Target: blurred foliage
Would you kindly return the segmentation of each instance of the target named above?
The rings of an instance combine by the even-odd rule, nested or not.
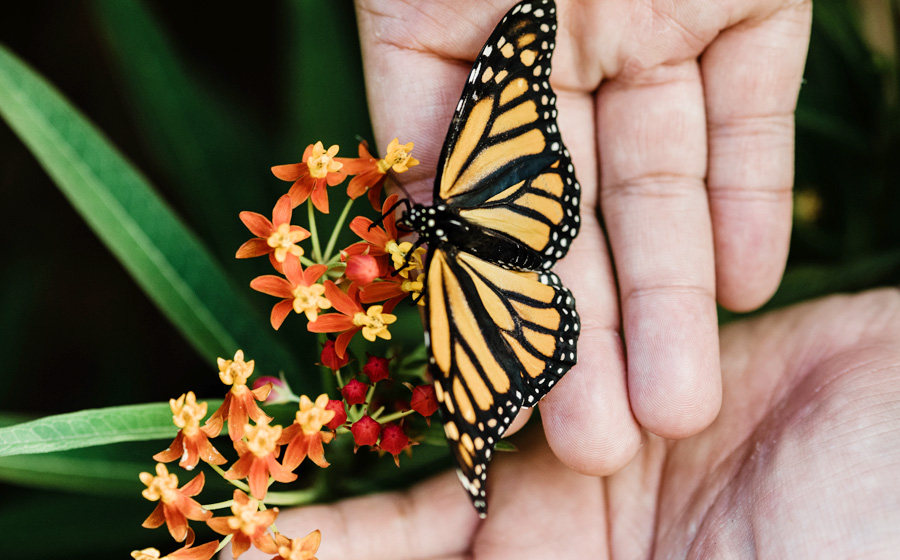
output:
[[[371,139],[352,4],[349,0],[287,0],[211,10],[206,3],[104,0],[65,2],[41,1],[8,6],[0,23],[0,42],[46,77],[126,155],[195,233],[239,288],[268,269],[265,263],[234,262],[233,251],[248,237],[236,214],[247,208],[267,214],[285,185],[270,175],[270,165],[297,161],[306,143],[319,138],[342,146],[344,155],[352,155],[358,136]],[[0,393],[0,410],[34,417],[89,408],[163,401],[190,388],[203,396],[222,393],[213,368],[171,325],[91,231],[16,135],[0,124],[0,206],[13,241],[6,244],[0,279],[0,346],[6,390]],[[900,282],[900,188],[897,2],[831,0],[815,4],[813,34],[797,113],[796,208],[790,258],[783,285],[765,310],[824,294]],[[148,532],[138,525],[154,506],[142,500],[121,498],[120,490],[137,492],[141,484],[120,474],[153,468],[143,447],[119,445],[48,456],[47,473],[69,462],[98,465],[113,459],[124,465],[104,480],[107,497],[3,485],[0,518],[6,533],[0,549],[2,559],[125,556],[130,549],[169,541],[163,532]],[[370,456],[357,463],[323,471],[344,483],[341,492],[360,492],[354,473],[378,475],[386,487],[402,484],[393,465]],[[288,321],[278,335],[293,343],[294,359],[309,362],[311,342],[300,321]],[[32,464],[0,463],[0,475],[23,484],[36,484]],[[426,473],[447,458],[423,444],[411,477]],[[272,299],[245,289],[249,302],[265,319]],[[35,552],[39,528],[54,534]],[[415,342],[418,332],[400,333],[401,342]],[[47,476],[60,488],[73,489],[60,477]],[[722,310],[723,322],[737,316]],[[105,539],[95,538],[102,525]]]

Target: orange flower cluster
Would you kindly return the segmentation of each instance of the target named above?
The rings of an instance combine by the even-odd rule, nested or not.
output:
[[[167,449],[155,455],[157,474],[141,473],[146,498],[160,503],[143,524],[150,529],[166,525],[172,537],[185,545],[164,558],[208,559],[230,541],[235,558],[252,546],[277,558],[313,559],[322,537],[317,531],[294,541],[272,530],[279,509],[264,506],[271,483],[293,483],[304,460],[326,469],[325,446],[344,433],[354,438],[355,449],[365,445],[380,453],[390,453],[399,466],[399,454],[417,444],[406,432],[405,417],[415,413],[427,419],[438,409],[431,384],[392,383],[388,358],[370,355],[363,366],[347,366],[354,363],[348,345],[358,332],[366,341],[390,340],[395,306],[408,295],[421,300],[424,251],[402,240],[393,212],[398,203],[396,194],[381,202],[382,189],[390,173],[402,173],[419,163],[410,154],[413,143],[402,145],[394,138],[382,159],[372,156],[364,142],[359,147],[359,158],[337,158],[338,146],[327,148],[320,142],[307,147],[300,162],[271,168],[276,177],[292,183],[289,191],[277,200],[270,219],[254,212],[241,212],[240,218],[254,236],[237,250],[236,258],[267,256],[276,273],[255,278],[251,283],[252,289],[280,298],[271,311],[270,323],[277,330],[292,311],[307,318],[307,330],[333,336],[323,341],[320,363],[333,371],[339,398],[295,396],[283,378],[259,378],[248,386],[256,365],[238,350],[232,359],[218,358],[219,378],[229,389],[220,407],[204,422],[208,405],[189,392],[169,402],[178,433]],[[235,486],[233,500],[205,508],[193,498],[202,491],[205,479],[202,472],[179,489],[177,477],[163,464],[176,461],[190,472],[202,461]],[[328,188],[340,184],[351,175],[347,191],[349,200],[326,246],[315,227],[315,211],[329,213]],[[348,228],[362,240],[331,254],[352,201],[365,193],[382,218],[376,222],[362,216],[353,218]],[[260,405],[291,402],[298,404],[292,423],[282,427]],[[225,539],[196,546],[188,520],[204,522]],[[226,471],[222,466],[229,460],[210,442],[226,430],[237,458]],[[292,223],[293,209],[307,201],[310,222],[305,228]],[[133,558],[160,559],[156,548],[132,552]],[[230,506],[232,515],[214,517],[211,510]],[[313,247],[300,247],[307,239]]]

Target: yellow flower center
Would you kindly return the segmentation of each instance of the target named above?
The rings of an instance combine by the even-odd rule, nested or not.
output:
[[[417,297],[421,293],[424,288],[423,282],[419,281],[414,281],[406,280],[401,283],[401,289],[406,292],[411,292]]]
[[[228,518],[228,525],[233,530],[239,530],[246,535],[253,536],[257,533],[262,524],[259,519],[259,501],[251,498],[246,504],[242,504],[236,501],[233,503],[232,508],[233,517]]]
[[[206,414],[207,410],[207,403],[197,403],[195,394],[191,391],[175,399],[170,399],[169,403],[173,414],[173,421],[175,425],[190,434],[196,433],[199,428],[199,423]]]
[[[141,550],[136,550],[131,552],[131,556],[136,560],[160,560],[160,550],[151,547]]]
[[[275,257],[278,262],[284,262],[288,253],[298,257],[302,256],[304,253],[303,249],[295,244],[304,239],[304,232],[300,230],[291,231],[290,224],[284,223],[279,225],[277,230],[270,235],[267,239],[267,245],[275,249]]]
[[[313,178],[325,178],[329,172],[335,172],[340,170],[343,166],[343,164],[333,160],[339,149],[338,145],[332,145],[326,152],[321,141],[315,144],[311,154],[306,163]]]
[[[281,436],[282,430],[282,426],[270,426],[264,421],[254,426],[249,424],[245,424],[245,434],[247,438],[247,445],[249,450],[257,457],[264,457],[275,452],[277,438]]]
[[[407,256],[413,244],[409,242],[405,242],[398,244],[395,240],[390,240],[384,249],[391,255],[393,265],[396,270],[404,270],[409,267],[410,263],[407,262]]]
[[[300,285],[295,287],[292,291],[293,298],[293,309],[297,314],[305,313],[309,321],[316,321],[318,310],[331,308],[332,304],[328,299],[323,296],[325,289],[323,285],[317,283],[309,286]]]
[[[304,434],[309,435],[315,434],[321,430],[323,426],[333,419],[335,411],[326,409],[329,399],[327,394],[321,394],[314,403],[305,395],[301,395],[299,409],[296,415],[296,421],[301,427]]]
[[[217,358],[220,380],[227,385],[245,385],[247,380],[252,374],[254,369],[255,361],[251,359],[248,363],[244,361],[244,355],[242,350],[238,350],[235,355],[233,360],[226,360],[222,358]]]
[[[179,494],[177,490],[178,484],[178,480],[176,474],[169,474],[165,464],[158,463],[156,467],[157,476],[154,476],[146,472],[140,473],[140,479],[148,487],[142,491],[142,495],[148,500],[153,501],[161,500],[165,503],[172,503],[178,498]]]
[[[354,325],[362,327],[362,331],[363,337],[370,341],[374,341],[378,337],[388,340],[392,338],[387,326],[396,321],[396,316],[388,313],[382,313],[383,305],[374,305],[368,308],[366,313],[356,313],[353,320]]]
[[[386,173],[388,169],[392,169],[398,173],[403,173],[413,166],[418,165],[419,161],[411,157],[410,153],[414,146],[413,141],[401,146],[397,137],[389,144],[385,157],[377,162],[378,169],[382,174]]]

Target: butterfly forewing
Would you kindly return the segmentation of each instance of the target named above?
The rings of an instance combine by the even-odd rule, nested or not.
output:
[[[580,192],[568,151],[563,144],[557,124],[556,95],[548,84],[557,26],[554,2],[537,0],[533,2],[522,2],[509,11],[488,40],[475,62],[457,107],[443,149],[434,192],[435,198],[460,211],[460,215],[476,225],[521,241],[525,249],[541,255],[544,269],[549,268],[566,253],[579,228],[578,208]]]
[[[429,343],[432,358],[430,369],[436,383],[437,397],[441,404],[445,431],[460,470],[461,478],[481,513],[486,509],[484,484],[487,463],[496,444],[522,406],[534,406],[575,362],[578,319],[572,296],[551,272],[524,273],[509,270],[448,247],[433,251],[427,275],[426,314],[430,336]]]

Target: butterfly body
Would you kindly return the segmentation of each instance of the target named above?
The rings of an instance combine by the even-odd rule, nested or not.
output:
[[[442,204],[434,206],[413,205],[403,220],[418,232],[420,241],[434,247],[438,244],[469,253],[487,261],[498,264],[504,268],[519,270],[536,270],[545,260],[540,254],[524,246],[514,238],[471,222],[462,217],[459,212]]]
[[[549,269],[566,254],[580,227],[579,208],[580,186],[557,126],[556,96],[548,83],[556,29],[556,9],[553,0],[521,1],[504,16],[476,58],[458,103],[441,154],[436,175],[433,206],[411,204],[401,220],[419,233],[419,243],[428,243],[425,270],[426,343],[430,351],[429,371],[432,375],[446,435],[457,465],[459,477],[481,516],[486,514],[486,469],[496,445],[522,407],[534,407],[575,363],[580,324],[573,295]]]

